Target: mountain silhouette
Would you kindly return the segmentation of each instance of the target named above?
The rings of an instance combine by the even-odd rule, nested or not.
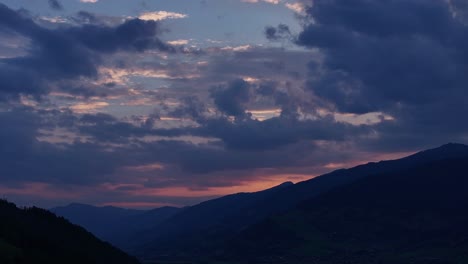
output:
[[[178,213],[140,235],[136,240],[130,240],[137,243],[126,249],[133,254],[147,258],[154,258],[158,259],[162,256],[172,258],[193,259],[213,252],[213,248],[234,237],[248,227],[265,219],[270,216],[283,213],[294,208],[303,201],[319,196],[332,190],[352,183],[367,177],[396,172],[448,158],[468,157],[468,147],[461,144],[447,144],[438,148],[422,151],[401,159],[368,163],[349,169],[341,169],[297,184],[287,183],[273,189],[254,193],[243,193],[231,195],[208,201],[188,208]]]
[[[150,210],[141,210],[127,209],[110,206],[100,207],[85,204],[73,203],[67,206],[51,208],[51,211],[60,216],[64,217],[72,222],[85,228],[94,234],[98,237],[115,245],[121,247],[128,243],[127,239],[134,234],[152,227],[158,224],[173,215],[181,209],[167,206]]]
[[[264,217],[260,218],[256,211],[257,207],[266,200],[277,192],[294,184],[290,182],[284,183],[264,191],[249,193],[239,193],[230,195],[200,203],[200,204],[185,208],[176,214],[150,229],[135,235],[127,241],[135,242],[124,248],[145,258],[157,255],[169,256],[180,253],[187,254],[189,252],[198,251],[220,241],[246,227]]]
[[[467,263],[468,257],[468,173],[468,146],[456,144],[448,144],[436,149],[425,151],[390,164],[397,166],[389,170],[381,171],[346,185],[335,188],[324,194],[301,202],[298,206],[282,214],[270,217],[244,230],[225,245],[218,258],[231,261],[236,260],[242,263],[315,263],[320,264],[349,263],[424,263],[443,264]],[[354,169],[364,170],[366,165]]]
[[[77,264],[89,263],[90,264],[110,263],[121,264],[135,264],[139,263],[137,259],[129,256],[120,250],[107,243],[101,241],[93,235],[81,227],[72,224],[63,218],[57,216],[46,210],[34,207],[21,209],[16,207],[15,205],[4,200],[0,200],[0,263],[5,264],[60,264],[64,263]]]
[[[337,230],[354,227],[391,228],[379,222],[391,220],[401,224],[406,216],[401,212],[388,209],[377,211],[373,209],[389,206],[393,208],[413,202],[413,208],[423,208],[424,201],[432,203],[429,193],[436,191],[439,186],[446,194],[451,191],[460,195],[463,186],[456,178],[464,172],[460,167],[468,160],[468,145],[450,143],[437,148],[422,151],[401,159],[368,163],[348,169],[341,169],[295,184],[287,182],[270,189],[258,192],[233,194],[181,209],[171,208],[160,208],[153,211],[155,216],[148,217],[149,211],[128,210],[110,207],[99,208],[73,205],[65,207],[76,213],[66,212],[65,208],[55,208],[54,211],[85,227],[128,252],[145,260],[168,261],[220,261],[232,260],[250,263],[275,263],[283,259],[288,259],[289,263],[314,263],[346,263],[345,258],[361,260],[357,263],[387,263],[370,244],[351,245],[362,237],[377,235],[361,231],[349,235],[351,241],[341,247],[328,238],[341,239]],[[356,212],[346,212],[346,208],[359,208],[363,218],[372,215],[366,222],[348,218]],[[376,259],[363,257],[357,259],[356,254],[366,255],[368,245],[375,258],[383,259],[384,262],[372,262]],[[84,221],[83,217],[89,220],[100,213],[102,218],[97,225],[90,225]],[[329,228],[315,232],[314,221],[322,223],[330,223]],[[436,255],[434,258],[412,259],[426,263],[439,263]],[[455,198],[439,201],[444,204],[455,203]],[[431,175],[436,181],[425,181],[423,175]],[[397,261],[413,261],[406,259],[389,259],[395,263],[407,263]],[[387,243],[387,251],[398,244]],[[416,219],[423,213],[414,210]],[[327,237],[323,240],[316,239],[315,235]],[[368,200],[381,202],[381,204],[370,204]],[[400,242],[411,238],[400,236]],[[352,205],[344,206],[345,202],[354,202]],[[395,234],[403,234],[402,230],[396,230]],[[463,204],[459,203],[459,210],[463,209]],[[453,219],[442,219],[439,221],[450,221]],[[318,247],[310,246],[316,242]],[[335,260],[329,255],[336,255]],[[448,185],[443,189],[444,182]],[[98,213],[92,210],[103,211]],[[440,176],[447,174],[446,178]]]

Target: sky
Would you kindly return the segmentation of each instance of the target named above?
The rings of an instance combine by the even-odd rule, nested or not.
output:
[[[134,208],[152,208],[166,205],[185,206],[231,193],[259,191],[287,181],[298,182],[338,169],[368,162],[396,158],[450,142],[468,143],[468,124],[464,118],[468,113],[468,3],[461,0],[161,0],[0,0],[0,196],[22,205],[35,205],[48,208],[73,202]]]

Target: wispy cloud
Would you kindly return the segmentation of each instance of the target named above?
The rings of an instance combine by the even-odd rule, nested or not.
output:
[[[306,13],[305,9],[305,5],[303,3],[299,2],[294,2],[296,3],[285,3],[285,6],[289,9],[295,12],[296,13],[303,15]]]
[[[162,11],[156,11],[152,12],[145,12],[141,14],[140,13],[139,19],[146,20],[153,20],[158,21],[168,19],[180,19],[188,17],[188,15],[186,14],[178,13],[174,12]]]
[[[243,45],[239,46],[235,46],[235,47],[230,46],[222,47],[221,50],[226,51],[233,51],[237,52],[242,51],[246,51],[252,48],[252,46],[250,45]]]
[[[171,45],[187,45],[189,42],[189,40],[181,39],[180,40],[176,40],[168,41],[167,43]]]
[[[242,0],[242,2],[253,3],[265,2],[267,3],[274,4],[278,4],[282,1],[280,0]]]
[[[67,18],[59,16],[54,17],[42,16],[40,17],[38,17],[42,20],[52,23],[69,23],[69,20]]]
[[[74,105],[70,107],[74,112],[79,113],[91,113],[96,112],[96,110],[109,106],[109,103],[105,102],[91,102],[87,103],[79,103]]]

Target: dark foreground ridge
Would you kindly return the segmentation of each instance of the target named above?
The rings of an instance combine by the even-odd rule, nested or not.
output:
[[[4,200],[0,200],[0,263],[5,264],[99,264],[107,263],[118,264],[138,264],[139,261],[107,243],[101,241],[81,227],[72,224],[63,218],[55,216],[54,214],[46,210],[34,207],[22,209],[15,207],[17,206]]]

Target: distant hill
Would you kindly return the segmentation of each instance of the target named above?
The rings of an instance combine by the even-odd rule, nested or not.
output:
[[[326,193],[302,202],[296,208],[269,218],[243,231],[218,250],[218,260],[225,260],[221,263],[306,263],[329,264],[343,263],[420,264],[459,264],[468,263],[468,197],[468,146],[452,144],[431,150],[422,152],[399,161],[385,164],[395,165],[353,182],[333,189]],[[371,164],[348,170],[366,170],[377,165]]]
[[[69,205],[61,207],[57,207],[50,209],[54,213],[67,219],[73,223],[81,226],[85,228],[96,236],[117,246],[123,246],[132,235],[139,232],[150,228],[156,225],[170,217],[180,210],[180,208],[172,207],[163,207],[150,210],[139,210],[127,209],[110,206],[100,207],[85,204],[73,203]]]
[[[137,244],[129,248],[131,253],[145,258],[194,259],[212,253],[217,246],[250,226],[263,220],[270,216],[290,210],[305,200],[314,198],[339,187],[347,185],[370,176],[396,172],[448,158],[468,157],[468,147],[460,144],[448,144],[438,148],[420,152],[402,159],[365,164],[349,169],[341,169],[297,184],[287,183],[272,189],[255,193],[243,193],[231,195],[208,201],[191,207],[184,210],[151,229],[131,240]]]
[[[140,263],[134,258],[129,256],[120,250],[115,248],[109,244],[101,241],[81,227],[72,224],[63,218],[55,216],[54,214],[46,210],[34,207],[22,209],[18,208],[13,204],[0,199],[0,263],[5,264],[61,264],[65,263],[76,264],[91,263],[100,264],[104,263],[123,264],[135,264]]]
[[[144,258],[153,258],[153,256],[165,256],[190,255],[194,252],[200,251],[213,245],[238,232],[244,228],[266,217],[271,211],[271,209],[258,207],[278,192],[293,185],[290,181],[285,183],[263,191],[250,193],[238,193],[207,201],[187,208],[178,213],[150,229],[135,236],[136,240],[130,239],[137,242],[130,247],[130,252],[138,255]],[[267,206],[274,210],[274,205]],[[266,216],[263,211],[267,212]]]

